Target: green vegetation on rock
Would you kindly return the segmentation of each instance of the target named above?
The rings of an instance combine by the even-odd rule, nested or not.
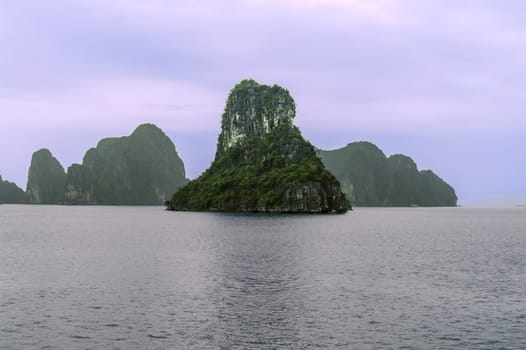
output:
[[[27,183],[26,192],[29,198],[29,202],[35,204],[54,204],[61,203],[63,198],[66,175],[64,169],[57,159],[54,157],[48,149],[41,149],[33,153],[28,175],[28,179]]]
[[[450,186],[438,176],[430,170],[423,170],[419,174],[417,203],[422,206],[456,206],[457,202],[457,197],[452,187]]]
[[[0,174],[0,204],[23,204],[28,203],[28,198],[27,194],[14,183],[2,179]]]
[[[64,202],[71,204],[82,204],[86,205],[91,204],[97,204],[95,193],[96,179],[91,169],[79,164],[73,164],[68,168],[66,185],[64,197]]]
[[[295,103],[288,91],[276,85],[272,86],[261,85],[252,80],[243,80],[230,91],[222,118],[221,127],[215,159],[210,166],[200,177],[181,188],[166,204],[169,210],[199,210],[277,212],[345,212],[349,205],[335,177],[327,171],[318,157],[313,146],[303,138],[299,130],[292,122],[295,115]]]
[[[387,160],[387,162],[389,181],[389,187],[386,198],[386,202],[393,206],[406,206],[411,205],[428,206],[421,201],[422,190],[418,186],[421,176],[414,161],[409,157],[399,154],[390,156]],[[441,202],[431,201],[429,203],[435,203],[443,205]]]
[[[347,195],[353,205],[360,206],[456,206],[457,197],[453,188],[430,170],[418,171],[417,166],[411,158],[400,154],[393,155],[388,158],[377,146],[369,142],[354,142],[340,149],[329,151],[320,150],[318,153],[326,167],[331,171],[340,182],[343,190]]]
[[[160,205],[170,198],[172,193],[187,182],[185,175],[184,165],[177,153],[174,145],[161,129],[152,124],[142,124],[129,137],[107,138],[100,141],[96,148],[91,149],[85,154],[82,165],[74,164],[68,168],[64,199],[65,203],[74,204],[138,205]]]

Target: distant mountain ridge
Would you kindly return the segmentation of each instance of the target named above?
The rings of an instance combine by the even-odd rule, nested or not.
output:
[[[237,85],[232,91],[226,106],[215,160],[199,179],[210,177],[198,192],[195,187],[172,198],[173,193],[187,182],[183,162],[179,157],[172,142],[161,129],[152,124],[139,125],[130,136],[106,138],[86,152],[82,164],[73,164],[66,171],[48,149],[40,149],[33,154],[29,168],[26,192],[0,177],[0,203],[139,205],[159,205],[171,198],[169,207],[202,210],[208,207],[218,210],[270,211],[315,211],[332,201],[336,201],[337,212],[350,205],[336,193],[344,192],[352,205],[361,206],[454,206],[458,203],[455,190],[431,170],[419,171],[414,161],[405,155],[397,154],[388,157],[375,145],[369,142],[353,142],[342,148],[330,151],[316,150],[301,135],[298,128],[291,123],[295,113],[295,102],[285,89],[277,86],[266,86],[247,80]],[[242,190],[235,190],[236,183],[249,186]],[[286,196],[286,200],[280,203],[280,195]],[[321,160],[311,157],[317,153]]]
[[[3,180],[0,174],[0,204],[24,204],[28,203],[28,197],[24,191],[18,187],[15,183],[7,181],[8,180]]]
[[[183,162],[178,156],[174,145],[161,129],[152,124],[143,124],[136,128],[130,136],[103,139],[93,148],[87,151],[82,164],[74,164],[68,168],[68,173],[64,198],[64,203],[75,204],[145,205],[163,204],[170,197],[173,192],[187,182]]]
[[[401,154],[397,154],[387,157],[377,146],[369,142],[361,141],[351,143],[342,148],[330,151],[318,150],[318,154],[327,168],[332,172],[341,183],[342,191],[346,194],[353,205],[360,206],[457,206],[457,197],[453,188],[430,170],[419,171],[414,161],[409,157]]]
[[[174,191],[187,182],[183,163],[177,153],[174,145],[161,129],[152,124],[144,124],[137,127],[130,136],[103,139],[93,148],[87,151],[82,164],[74,164],[69,167],[67,173],[47,148],[37,151],[33,155],[28,177],[27,192],[32,204],[87,204],[120,205],[162,205]]]

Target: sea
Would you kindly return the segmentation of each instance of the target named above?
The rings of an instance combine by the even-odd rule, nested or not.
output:
[[[526,349],[526,208],[504,209],[456,208],[358,208],[343,215],[290,215],[169,212],[159,207],[1,205],[0,210],[0,349]]]

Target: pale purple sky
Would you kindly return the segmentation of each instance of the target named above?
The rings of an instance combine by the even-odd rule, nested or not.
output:
[[[289,89],[297,104],[296,124],[315,146],[325,149],[341,147],[352,141],[367,140],[376,143],[386,154],[403,153],[412,157],[422,169],[431,168],[454,187],[462,203],[485,198],[526,194],[526,13],[526,1],[388,0],[369,1],[357,0],[238,0],[216,1],[50,0],[46,1],[4,0],[0,4],[0,175],[24,188],[32,152],[43,147],[49,148],[65,167],[82,160],[85,151],[103,137],[128,135],[139,123],[153,122],[163,129],[173,140],[191,178],[198,176],[209,164],[214,155],[221,116],[228,91],[239,80],[250,77],[267,84],[277,83]]]

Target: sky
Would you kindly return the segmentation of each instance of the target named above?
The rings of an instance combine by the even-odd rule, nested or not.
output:
[[[85,152],[104,137],[129,135],[140,123],[155,123],[172,139],[191,179],[207,168],[214,155],[221,117],[228,91],[239,81],[248,77],[265,84],[278,84],[288,89],[298,105],[295,123],[317,148],[336,149],[354,141],[366,140],[377,144],[387,155],[402,153],[412,157],[421,169],[431,169],[456,189],[460,204],[489,198],[526,195],[526,1],[386,0],[206,0],[202,1],[154,0],[4,0],[0,4],[0,175],[25,189],[31,154],[37,149],[48,148],[65,168],[81,161]]]

